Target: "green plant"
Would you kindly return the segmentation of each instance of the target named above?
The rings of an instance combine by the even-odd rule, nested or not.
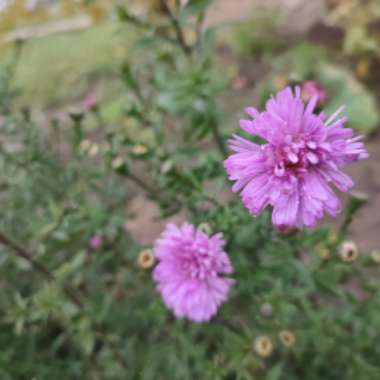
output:
[[[41,128],[27,109],[19,110],[14,105],[15,94],[9,66],[5,66],[0,96],[2,144],[0,151],[0,194],[3,207],[0,223],[1,334],[0,373],[2,379],[182,379],[265,379],[269,380],[318,379],[377,380],[379,372],[379,350],[376,345],[380,329],[379,283],[368,274],[372,261],[363,255],[344,260],[339,253],[350,223],[363,200],[352,194],[341,228],[336,231],[329,225],[313,230],[279,232],[271,227],[269,212],[253,219],[234,196],[219,196],[228,186],[222,162],[226,154],[225,135],[219,124],[224,117],[217,98],[226,88],[222,73],[215,68],[214,30],[201,28],[209,0],[189,0],[185,6],[161,0],[161,9],[151,21],[140,19],[123,8],[118,9],[119,18],[130,28],[138,28],[141,37],[130,59],[122,65],[118,76],[125,86],[125,124],[107,125],[102,119],[102,108],[93,111],[99,125],[95,139],[90,137],[93,126],[89,113],[72,109],[68,126],[54,119],[49,128]],[[229,300],[209,324],[197,324],[175,319],[165,308],[154,287],[149,270],[138,265],[139,252],[145,249],[124,230],[125,208],[134,193],[140,193],[157,204],[163,217],[183,213],[195,226],[205,222],[212,232],[223,232],[235,271],[236,284]],[[88,246],[89,239],[95,235],[103,237],[97,249]],[[63,142],[68,149],[63,157],[61,150]],[[139,60],[142,51],[146,59]]]

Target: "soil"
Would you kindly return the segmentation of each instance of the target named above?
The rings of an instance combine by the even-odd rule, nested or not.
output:
[[[368,202],[358,213],[355,218],[350,230],[350,235],[354,241],[356,241],[363,252],[367,252],[374,249],[380,249],[380,148],[380,132],[374,136],[367,138],[366,146],[370,154],[370,158],[353,164],[347,171],[350,176],[354,179],[356,185],[356,189],[365,193],[368,197]]]

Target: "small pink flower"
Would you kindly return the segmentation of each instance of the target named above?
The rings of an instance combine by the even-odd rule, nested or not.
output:
[[[98,97],[93,93],[91,93],[88,95],[82,100],[81,105],[83,109],[88,111],[95,110],[98,106]]]
[[[240,120],[240,127],[250,135],[258,136],[266,142],[262,146],[236,135],[230,141],[230,147],[234,152],[224,163],[230,179],[235,181],[232,190],[240,193],[243,203],[252,215],[258,215],[268,206],[273,207],[272,222],[278,229],[287,229],[293,227],[314,227],[326,212],[335,217],[341,209],[341,203],[332,189],[331,184],[344,193],[355,184],[342,170],[345,165],[368,156],[362,141],[362,136],[355,137],[352,129],[344,127],[348,117],[337,118],[344,107],[339,108],[327,121],[324,112],[317,114],[313,112],[318,100],[314,95],[307,105],[302,102],[300,89],[296,88],[295,93],[288,87],[266,102],[266,110],[262,113],[251,107],[246,109],[249,119]]]
[[[304,81],[301,85],[301,90],[302,98],[305,103],[309,102],[312,98],[313,96],[317,96],[318,100],[317,105],[319,106],[323,106],[326,102],[328,99],[328,94],[327,89],[322,86],[322,85],[315,81],[310,80],[308,81]]]
[[[199,229],[185,222],[180,228],[173,224],[168,224],[166,228],[155,244],[154,253],[159,262],[154,270],[153,277],[167,307],[172,310],[177,318],[186,317],[195,322],[207,322],[216,314],[219,307],[228,297],[229,291],[235,280],[222,276],[233,272],[233,268],[227,255],[223,249],[225,243],[221,233],[209,237]]]
[[[91,237],[89,241],[89,247],[94,250],[95,250],[99,249],[102,245],[103,244],[103,240],[101,236],[97,235],[95,235]]]

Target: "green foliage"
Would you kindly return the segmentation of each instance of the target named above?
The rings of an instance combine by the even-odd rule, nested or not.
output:
[[[279,29],[280,21],[281,21],[279,16],[272,13],[266,14],[262,11],[250,20],[242,23],[234,28],[233,40],[234,46],[240,54],[260,57],[261,56],[272,56],[285,48],[286,44],[286,40],[282,37]]]
[[[344,52],[350,55],[371,57],[379,59],[380,36],[378,28],[376,27],[380,14],[380,6],[378,0],[368,0],[364,6],[359,2],[352,0],[335,4],[327,15],[328,20],[330,24],[340,27],[344,30],[343,48]]]
[[[369,274],[370,259],[361,256],[352,263],[344,262],[338,254],[338,246],[361,203],[355,198],[347,209],[342,228],[335,234],[331,225],[313,230],[278,232],[271,227],[269,211],[258,218],[251,218],[237,197],[221,194],[229,188],[222,165],[225,152],[225,136],[218,126],[224,117],[217,98],[226,88],[222,73],[215,68],[213,31],[198,27],[209,1],[190,1],[186,7],[157,15],[157,23],[147,28],[143,22],[119,8],[122,21],[143,31],[143,37],[117,72],[123,91],[125,123],[104,123],[102,104],[88,112],[72,111],[66,125],[57,119],[43,129],[28,109],[18,110],[10,66],[1,67],[0,97],[2,144],[0,150],[0,195],[3,208],[0,220],[0,310],[0,379],[51,379],[222,380],[278,380],[313,379],[377,380],[379,376],[380,293],[379,284]],[[136,192],[157,203],[162,216],[185,214],[193,224],[208,223],[213,233],[223,231],[234,267],[236,283],[229,300],[209,324],[197,324],[175,319],[164,306],[151,280],[151,271],[137,266],[138,254],[144,247],[125,230],[125,209]],[[273,351],[265,358],[255,348],[255,339],[267,336],[273,344]],[[294,345],[285,345],[280,334],[284,329],[296,335]],[[94,236],[101,237],[100,247],[90,248],[89,239]],[[192,41],[185,32],[193,29],[196,38]],[[314,52],[309,50],[306,61],[314,61]],[[163,26],[161,33],[151,34]]]
[[[83,31],[76,31],[59,35],[52,35],[25,42],[22,52],[22,57],[19,61],[15,78],[15,85],[23,90],[16,102],[22,106],[29,105],[53,105],[60,100],[80,96],[88,87],[89,79],[95,77],[100,73],[112,75],[115,65],[120,64],[129,49],[135,38],[133,30],[126,30],[119,23],[110,22],[95,26]],[[8,54],[3,54],[6,60]],[[57,83],[61,84],[58,88]],[[54,60],[54,64],[50,63]]]
[[[380,117],[374,98],[363,85],[358,82],[349,72],[337,66],[326,65],[320,70],[318,79],[321,83],[325,83],[328,90],[331,95],[331,100],[327,107],[327,112],[331,112],[343,103],[347,106],[347,114],[350,119],[350,123],[358,130],[362,132],[367,133],[373,129],[378,124]]]
[[[272,80],[265,79],[261,84],[261,97],[262,103],[274,92],[278,90],[275,79],[280,75],[283,79],[281,82],[297,84],[310,79],[315,80],[328,90],[329,97],[325,109],[328,115],[335,110],[342,105],[346,105],[346,112],[350,120],[350,125],[362,133],[370,133],[377,126],[380,119],[380,115],[376,105],[375,97],[364,85],[359,82],[351,72],[340,65],[328,62],[327,52],[324,48],[312,45],[308,43],[301,43],[270,62],[274,70],[271,74]]]

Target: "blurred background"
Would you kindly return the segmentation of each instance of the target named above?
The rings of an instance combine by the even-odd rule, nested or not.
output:
[[[380,0],[0,0],[0,199],[3,208],[0,223],[0,380],[146,379],[150,380],[215,379],[315,380],[319,379],[380,380],[378,339],[380,328],[378,268],[380,252]],[[347,168],[356,184],[356,193],[345,198],[348,210],[340,219],[323,224],[321,230],[303,231],[288,238],[272,230],[267,213],[257,220],[250,217],[230,191],[221,162],[226,150],[222,142],[238,130],[238,121],[247,106],[263,107],[268,97],[288,85],[300,85],[305,102],[316,92],[320,97],[318,107],[330,114],[344,103],[354,132],[363,135],[370,157]],[[187,218],[198,224],[207,220],[215,230],[224,232],[239,281],[231,300],[214,323],[204,328],[175,320],[156,294],[150,273],[155,260],[148,251],[168,221],[181,222]],[[256,337],[265,333],[277,344],[274,354],[252,347]],[[354,257],[333,255],[344,236],[354,241]],[[297,331],[297,345],[293,337],[281,345],[276,333],[284,327]],[[179,18],[180,34],[164,3]],[[30,256],[45,265],[36,269]]]

